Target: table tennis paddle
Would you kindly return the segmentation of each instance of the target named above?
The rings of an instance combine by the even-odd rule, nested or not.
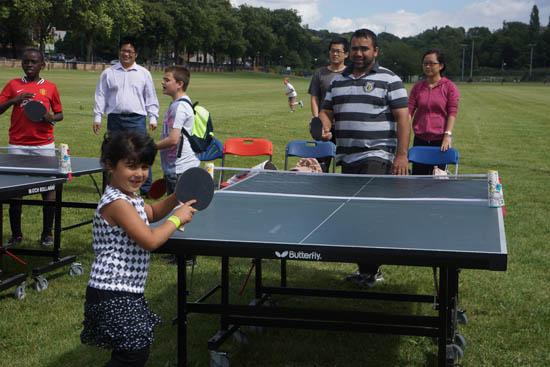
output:
[[[148,194],[149,198],[156,200],[162,197],[166,192],[166,182],[164,178],[162,178],[155,180],[151,185]]]
[[[192,205],[195,209],[200,210],[206,209],[209,205],[213,198],[214,192],[214,183],[209,173],[203,169],[198,167],[194,167],[185,171],[180,177],[176,185],[176,197],[180,202],[184,203],[190,200],[196,200],[196,202]]]
[[[24,112],[27,118],[32,121],[35,122],[40,122],[44,117],[47,111],[45,106],[40,102],[35,100],[30,100],[25,104],[24,108]]]
[[[321,141],[322,140],[322,136],[323,126],[321,119],[317,117],[313,117],[311,121],[310,122],[310,132],[313,139],[317,141]]]
[[[178,201],[184,203],[190,200],[197,200],[192,206],[198,210],[202,210],[208,207],[213,198],[214,192],[214,183],[209,173],[205,170],[198,167],[194,167],[185,171],[179,178],[177,182],[175,194]],[[184,226],[180,226],[177,230],[184,231]]]

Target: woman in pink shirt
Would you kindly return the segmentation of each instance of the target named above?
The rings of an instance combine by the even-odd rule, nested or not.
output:
[[[408,105],[414,133],[414,146],[440,146],[443,152],[451,147],[452,134],[458,108],[459,92],[455,84],[441,75],[445,68],[445,59],[441,50],[433,48],[427,51],[423,57],[423,70],[427,78],[415,84],[410,93]],[[432,166],[413,163],[413,174],[420,175],[431,175],[433,170]],[[444,169],[446,167],[438,167]]]

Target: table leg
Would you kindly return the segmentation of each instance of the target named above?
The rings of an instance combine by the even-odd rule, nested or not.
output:
[[[55,188],[55,214],[54,219],[54,247],[53,252],[52,261],[59,261],[60,250],[61,232],[61,226],[62,204],[62,192],[63,184],[57,184]]]
[[[175,258],[177,259],[178,289],[177,314],[178,326],[178,333],[177,337],[178,349],[177,357],[178,361],[178,367],[185,367],[187,364],[187,310],[186,306],[187,300],[186,277],[186,255],[179,255]]]
[[[447,352],[447,346],[451,343],[448,339],[449,327],[450,320],[449,317],[449,270],[447,266],[440,266],[440,278],[439,301],[439,325],[438,348],[438,367],[444,367],[448,365]]]

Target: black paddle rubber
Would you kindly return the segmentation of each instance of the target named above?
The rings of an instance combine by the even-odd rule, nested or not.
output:
[[[176,187],[176,197],[180,202],[184,203],[190,200],[196,200],[196,203],[192,205],[195,209],[200,210],[207,208],[213,199],[214,191],[214,183],[209,173],[205,170],[199,167],[195,167],[185,171],[178,180]]]
[[[34,122],[40,122],[43,118],[46,113],[46,108],[41,102],[34,100],[30,100],[25,104],[24,108],[24,112],[28,119]]]
[[[312,138],[317,141],[321,141],[322,139],[322,135],[323,125],[321,119],[317,117],[313,117],[310,123],[310,130]]]

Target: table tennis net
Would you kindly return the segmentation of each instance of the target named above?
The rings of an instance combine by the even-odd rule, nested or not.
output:
[[[448,176],[444,178],[429,176],[356,175],[321,173],[311,173],[287,171],[270,171],[266,170],[223,168],[233,174],[235,179],[231,185],[216,193],[226,195],[256,195],[309,197],[323,199],[374,200],[409,200],[413,201],[424,200],[465,201],[487,201],[488,197],[487,188],[487,175],[470,175]]]

